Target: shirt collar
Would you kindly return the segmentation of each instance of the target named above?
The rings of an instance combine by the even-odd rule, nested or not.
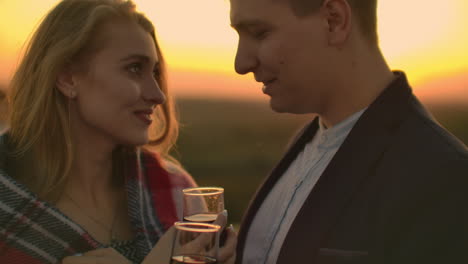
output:
[[[343,142],[357,121],[367,108],[367,107],[353,114],[344,120],[334,126],[330,128],[326,128],[320,120],[319,124],[319,128],[317,132],[317,136],[319,141],[318,146],[320,148],[332,148],[340,146]]]

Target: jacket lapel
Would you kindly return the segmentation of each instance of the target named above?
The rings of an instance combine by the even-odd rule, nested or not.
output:
[[[241,227],[239,231],[238,240],[236,263],[241,263],[242,261],[246,237],[250,226],[255,216],[263,202],[275,184],[287,169],[291,163],[303,149],[305,144],[311,140],[315,134],[318,128],[318,118],[314,118],[316,119],[308,125],[302,132],[301,136],[297,140],[289,149],[277,165],[263,183],[254,196],[255,198],[249,205],[248,209],[243,219]]]
[[[285,240],[277,263],[297,263],[315,258],[321,243],[337,221],[340,215],[349,203],[360,186],[373,172],[393,137],[394,132],[404,118],[411,98],[411,92],[405,77],[402,73],[396,73],[397,77],[392,83],[369,107],[358,121],[324,172],[308,197],[293,223]],[[307,243],[303,243],[305,237],[307,237]]]

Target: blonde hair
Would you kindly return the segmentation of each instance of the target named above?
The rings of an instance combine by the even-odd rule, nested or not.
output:
[[[15,150],[15,156],[32,162],[33,174],[28,173],[17,175],[17,179],[42,198],[52,201],[59,198],[67,181],[73,159],[73,147],[69,122],[68,99],[56,87],[56,79],[59,72],[72,63],[82,60],[87,56],[91,56],[100,48],[92,44],[102,24],[115,19],[126,19],[137,23],[152,36],[160,59],[160,75],[157,80],[162,91],[167,99],[165,103],[159,106],[155,112],[156,120],[152,133],[154,137],[148,145],[158,151],[162,157],[170,158],[169,151],[175,142],[178,132],[178,124],[175,113],[174,103],[168,91],[163,57],[156,39],[153,24],[141,13],[137,12],[134,2],[123,0],[62,0],[46,16],[35,32],[26,48],[24,56],[10,84],[9,139]],[[123,155],[113,154],[114,165]],[[122,154],[130,149],[124,147],[117,150]]]

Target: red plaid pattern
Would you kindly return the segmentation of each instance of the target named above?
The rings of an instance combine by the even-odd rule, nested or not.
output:
[[[60,263],[65,256],[107,246],[111,246],[135,263],[140,263],[165,231],[176,221],[180,219],[181,205],[181,189],[195,186],[193,179],[182,169],[174,164],[163,161],[157,154],[144,150],[139,150],[135,156],[128,159],[130,169],[127,173],[127,187],[129,213],[133,229],[136,235],[134,240],[113,245],[103,245],[97,241],[88,233],[53,206],[39,199],[24,186],[17,182],[5,172],[4,168],[0,167],[0,263],[17,264],[45,264]]]

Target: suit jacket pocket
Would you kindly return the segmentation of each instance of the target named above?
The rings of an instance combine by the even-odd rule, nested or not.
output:
[[[319,253],[317,259],[317,264],[368,264],[368,257],[369,253],[366,251],[347,250],[327,248],[320,248]]]

